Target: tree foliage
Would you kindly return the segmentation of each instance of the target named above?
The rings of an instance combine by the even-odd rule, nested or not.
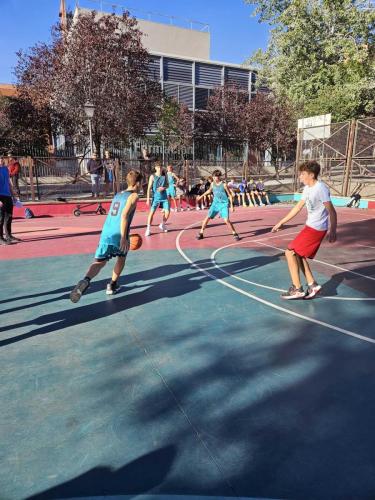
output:
[[[294,109],[289,103],[277,101],[275,97],[271,94],[265,94],[259,93],[256,98],[251,100],[246,107],[245,116],[245,137],[251,148],[262,151],[269,150],[274,160],[286,155],[294,148],[296,139],[296,114]]]
[[[187,107],[178,103],[175,99],[164,96],[159,112],[157,127],[157,131],[155,139],[157,143],[162,144],[172,150],[176,150],[180,146],[187,146],[191,145],[193,135],[192,122],[193,118]]]
[[[266,51],[257,51],[251,59],[260,69],[260,80],[266,80],[268,84],[277,95],[289,98],[304,116],[331,113],[336,121],[373,114],[375,110],[375,12],[371,9],[365,9],[365,2],[361,0],[282,0],[263,1],[246,0],[248,3],[257,4],[257,11],[261,18],[273,24],[269,46]]]
[[[73,135],[87,135],[84,105],[88,100],[96,107],[92,123],[95,142],[98,148],[101,140],[127,140],[133,137],[141,137],[150,125],[155,122],[160,98],[160,90],[158,84],[149,80],[147,74],[148,53],[143,47],[141,41],[141,33],[138,29],[136,20],[125,12],[122,16],[110,15],[98,16],[95,11],[88,13],[81,13],[72,24],[68,32],[54,30],[51,44],[39,44],[24,52],[20,52],[16,69],[19,93],[24,99],[29,99],[37,109],[48,109],[52,117],[56,119],[56,123],[63,123],[64,129]]]
[[[248,95],[240,91],[234,85],[225,85],[225,86],[214,89],[208,99],[206,110],[195,113],[195,132],[196,136],[217,142],[221,144],[224,150],[224,156],[230,144],[236,141],[241,143],[244,139],[244,116]]]
[[[0,97],[0,136],[2,153],[15,150],[20,151],[24,150],[23,146],[26,142],[42,150],[46,148],[48,144],[48,136],[50,125],[50,120],[48,115],[32,106],[30,101],[15,97]]]

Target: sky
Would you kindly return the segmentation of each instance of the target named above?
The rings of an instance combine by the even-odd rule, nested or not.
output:
[[[137,17],[153,20],[159,22],[170,22],[168,18],[163,16],[173,16],[178,18],[174,23],[182,26],[188,27],[188,19],[209,24],[211,35],[211,60],[242,64],[256,49],[266,47],[268,36],[268,25],[258,23],[257,19],[251,16],[253,7],[245,4],[243,0],[105,0],[78,0],[79,6],[94,8],[99,11],[101,2],[105,11],[112,11],[112,5],[116,4],[127,7],[130,12]],[[0,0],[1,25],[0,36],[0,83],[15,83],[13,69],[17,62],[16,52],[20,49],[26,49],[38,42],[47,42],[50,38],[50,28],[58,19],[60,0]],[[73,10],[76,4],[76,0],[66,0],[67,8]],[[118,14],[122,9],[118,7]],[[152,13],[149,18],[148,12]],[[193,27],[198,28],[197,24]]]

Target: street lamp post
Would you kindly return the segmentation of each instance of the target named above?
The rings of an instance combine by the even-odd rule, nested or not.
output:
[[[89,101],[87,101],[84,106],[84,110],[87,118],[88,118],[89,128],[90,149],[90,157],[93,153],[93,146],[92,131],[92,127],[91,122],[94,115],[95,107],[96,106]]]

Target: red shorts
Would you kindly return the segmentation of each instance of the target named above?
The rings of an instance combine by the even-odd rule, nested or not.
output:
[[[315,256],[327,232],[326,230],[322,231],[317,230],[306,225],[303,229],[292,242],[289,243],[288,247],[290,250],[294,250],[295,253],[301,257],[313,259]]]

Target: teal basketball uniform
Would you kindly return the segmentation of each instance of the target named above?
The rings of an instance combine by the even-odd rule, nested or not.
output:
[[[211,219],[215,218],[218,213],[220,217],[225,219],[229,218],[229,199],[222,182],[216,185],[214,181],[212,184],[212,189],[214,198],[208,213],[208,217]]]
[[[173,174],[168,174],[168,181],[167,196],[174,198],[176,197],[176,193],[175,178]]]
[[[113,257],[119,256],[126,257],[127,252],[120,252],[121,228],[121,218],[122,212],[126,205],[129,196],[135,192],[133,191],[125,191],[115,195],[111,204],[107,217],[103,226],[99,243],[94,257],[99,260],[108,260]],[[135,208],[128,214],[128,224],[126,237],[127,241],[129,237],[130,226],[135,212]]]
[[[153,197],[151,209],[153,212],[160,206],[164,211],[169,211],[169,203],[166,189],[160,192],[158,190],[159,187],[167,187],[167,176],[158,176],[154,175],[153,186],[152,185]]]

